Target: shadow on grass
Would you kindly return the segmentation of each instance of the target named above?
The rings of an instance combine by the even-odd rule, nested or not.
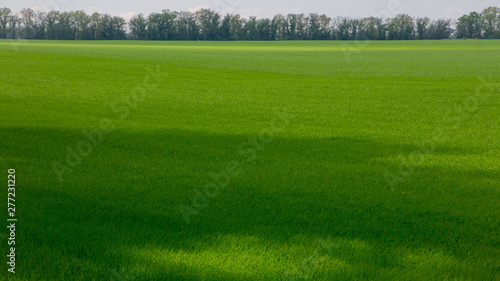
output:
[[[299,264],[314,252],[316,238],[331,237],[343,246],[331,254],[333,261],[347,265],[345,272],[335,272],[332,260],[325,262],[316,274],[327,279],[399,279],[437,279],[456,274],[491,279],[499,269],[493,264],[498,258],[498,219],[493,212],[498,190],[485,191],[492,182],[499,183],[492,175],[481,171],[422,166],[398,191],[391,192],[382,174],[395,164],[388,160],[400,154],[408,155],[416,148],[412,145],[404,145],[349,138],[294,138],[278,136],[255,152],[255,161],[247,161],[249,155],[239,154],[238,146],[252,136],[215,135],[207,133],[171,130],[130,133],[117,131],[109,135],[60,183],[51,167],[52,160],[64,162],[66,145],[74,146],[84,138],[80,131],[66,130],[13,128],[0,130],[3,137],[0,158],[16,167],[19,180],[19,216],[22,220],[19,236],[19,253],[25,257],[18,276],[40,280],[50,280],[72,276],[76,279],[107,280],[114,277],[110,271],[128,267],[135,280],[232,280],[279,279],[286,270]],[[210,172],[219,173],[232,159],[242,165],[239,175],[231,177],[228,185],[187,226],[179,210],[179,203],[191,204],[194,188],[200,189],[211,180]],[[434,155],[469,155],[475,149],[438,147]]]

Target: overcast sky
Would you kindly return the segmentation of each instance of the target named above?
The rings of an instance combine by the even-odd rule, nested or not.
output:
[[[194,10],[202,8],[209,8],[226,13],[240,14],[244,16],[271,17],[276,14],[301,13],[307,14],[312,12],[323,13],[331,17],[340,16],[347,16],[357,18],[371,16],[393,16],[400,13],[406,13],[412,16],[427,16],[434,19],[441,18],[457,18],[472,11],[480,12],[488,6],[500,6],[500,0],[345,0],[341,1],[329,0],[234,0],[120,0],[0,0],[0,7],[7,7],[16,12],[24,8],[34,8],[45,11],[54,10],[66,11],[77,10],[83,10],[90,14],[94,12],[105,13],[130,19],[134,15],[140,13],[148,14],[152,12],[159,12],[164,9],[179,11]]]

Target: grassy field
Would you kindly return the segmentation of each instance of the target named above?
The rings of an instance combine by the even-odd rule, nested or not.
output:
[[[16,274],[8,273],[7,221],[2,224],[0,280],[436,280],[500,280],[500,103],[500,40],[419,41],[415,42],[126,42],[4,41],[0,42],[0,168],[4,179],[2,197],[7,218],[7,169],[16,169]]]

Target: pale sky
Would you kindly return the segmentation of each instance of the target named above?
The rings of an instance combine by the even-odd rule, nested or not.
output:
[[[7,7],[16,12],[24,8],[33,8],[44,11],[57,10],[63,11],[83,10],[90,14],[94,12],[105,13],[130,19],[134,15],[141,13],[147,15],[152,12],[159,12],[164,9],[179,11],[192,11],[202,8],[209,8],[225,13],[239,14],[246,17],[250,16],[265,17],[271,18],[274,14],[303,13],[307,14],[312,12],[323,13],[331,17],[342,16],[357,18],[372,16],[391,17],[403,12],[412,16],[427,16],[433,19],[444,18],[457,18],[472,11],[480,12],[485,8],[491,6],[500,6],[500,0],[345,0],[341,1],[313,0],[212,0],[165,0],[161,1],[157,0],[0,0],[0,7]]]

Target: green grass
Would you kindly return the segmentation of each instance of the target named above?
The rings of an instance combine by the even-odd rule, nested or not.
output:
[[[0,168],[4,176],[10,168],[16,169],[17,190],[16,275],[7,272],[7,242],[3,238],[0,280],[128,280],[126,276],[141,280],[279,280],[283,277],[307,277],[313,280],[500,280],[500,141],[499,112],[500,40],[490,40],[346,43],[340,42],[111,42],[9,41],[0,41]],[[83,131],[98,130],[102,119],[112,123],[114,130],[104,134],[101,142],[59,181],[52,165],[56,161],[66,165],[67,147],[76,150],[79,142],[86,139]],[[185,224],[179,205],[191,206],[196,191],[213,181],[210,176],[237,162],[239,173],[230,177],[227,185]],[[135,87],[143,85],[145,79],[156,87],[147,89],[143,100],[126,102]],[[417,151],[425,152],[417,163],[405,164]],[[259,133],[272,131],[273,137],[264,144],[259,138]],[[388,173],[398,175],[392,187],[386,179]],[[319,238],[332,244],[329,250],[322,248]],[[274,113],[286,111],[286,123]]]

